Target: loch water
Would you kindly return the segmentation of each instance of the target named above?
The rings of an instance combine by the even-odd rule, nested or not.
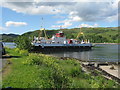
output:
[[[90,50],[83,50],[73,51],[75,50],[69,51],[53,51],[47,52],[49,51],[44,52],[44,54],[51,55],[59,57],[66,57],[75,58],[85,61],[89,61],[104,62],[118,62],[119,60],[119,53],[120,55],[119,49],[120,45],[116,44],[97,44]],[[13,48],[17,47],[15,45],[15,43],[8,43],[4,42],[4,46],[12,48]]]
[[[119,60],[119,53],[120,55],[119,49],[119,45],[115,44],[98,44],[94,46],[94,48],[93,46],[91,50],[85,50],[73,51],[75,50],[71,51],[64,51],[60,52],[62,51],[52,52],[54,51],[50,52],[45,52],[45,54],[56,56],[61,57],[65,57],[76,58],[84,61],[88,61],[103,62],[118,62]]]

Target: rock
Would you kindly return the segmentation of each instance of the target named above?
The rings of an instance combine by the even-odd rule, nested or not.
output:
[[[114,68],[113,64],[110,68],[110,69],[115,70],[115,66]]]

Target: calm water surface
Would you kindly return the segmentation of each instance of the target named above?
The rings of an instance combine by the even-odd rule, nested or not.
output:
[[[48,52],[50,53],[45,52],[45,54],[56,56],[61,57],[69,57],[76,58],[81,60],[90,61],[94,61],[107,62],[105,61],[110,62],[118,62],[118,53],[119,55],[118,51],[118,47],[120,46],[113,44],[99,44],[97,45],[90,50],[86,51],[70,51],[66,52],[68,51],[58,52],[60,51],[52,52]],[[15,48],[16,47],[14,43],[4,43],[4,46],[12,48]]]
[[[75,58],[86,61],[92,61],[107,62],[105,61],[110,62],[118,62],[118,45],[106,44],[99,44],[97,45],[90,50],[86,51],[79,51],[75,52],[75,51],[70,52],[72,51],[68,52],[55,52],[45,53],[47,54],[60,57],[68,57]]]
[[[16,44],[15,43],[7,42],[3,42],[3,44],[5,47],[14,48],[16,47]]]

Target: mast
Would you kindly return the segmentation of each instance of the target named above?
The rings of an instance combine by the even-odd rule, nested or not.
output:
[[[39,39],[42,36],[42,32],[44,33],[46,39],[48,39],[47,35],[45,30],[45,28],[43,28],[43,18],[42,19],[41,29],[40,28]],[[43,31],[44,31],[44,32]]]
[[[41,23],[40,30],[38,38],[38,40],[41,36],[42,38],[42,29],[43,21],[42,23],[43,18],[41,18]]]

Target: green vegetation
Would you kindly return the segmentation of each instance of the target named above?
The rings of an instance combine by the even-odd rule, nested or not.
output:
[[[14,49],[6,48],[7,53],[13,56],[20,56],[17,58],[12,58],[11,61],[12,65],[11,66],[11,70],[7,75],[3,76],[3,88],[9,87],[16,88],[115,88],[118,86],[114,81],[105,79],[105,78],[98,73],[98,74],[99,75],[95,76],[91,73],[87,73],[83,71],[80,63],[74,59],[71,59],[67,58],[66,60],[60,59],[59,58],[46,55],[43,54],[29,53],[25,50],[20,50],[17,48]]]
[[[90,42],[95,43],[105,43],[103,42],[110,43],[118,43],[118,38],[119,40],[120,36],[118,33],[118,29],[116,28],[83,28],[81,29],[84,34],[85,34],[85,38],[90,40]],[[80,31],[80,29],[78,28],[74,28],[72,29],[62,29],[68,39],[69,38],[75,39]],[[24,33],[22,36],[30,37],[33,38],[33,36],[38,36],[40,32],[40,30],[36,30],[36,31]],[[53,35],[59,31],[60,30],[46,30],[46,32],[49,38],[53,37],[51,36]],[[83,39],[83,38],[82,34],[79,38],[79,40]],[[44,36],[43,34],[40,36]]]
[[[119,40],[120,36],[118,33],[118,28],[116,27],[104,28],[101,27],[97,28],[82,28],[82,32],[85,34],[85,38],[88,39],[93,43],[105,43],[103,42],[110,43],[118,43],[118,38]],[[64,32],[67,38],[71,38],[74,39],[78,36],[77,35],[80,31],[80,29],[78,28],[74,28],[72,29],[62,29]],[[2,41],[5,42],[12,42],[16,40],[16,38],[20,35],[10,34],[6,35],[8,34],[2,34]],[[22,36],[24,36],[28,38],[31,37],[31,39],[35,36],[39,36],[40,30],[36,30],[32,32],[28,32],[21,35]],[[46,32],[48,36],[48,38],[51,38],[52,36],[53,35],[59,31],[60,30],[46,30]],[[83,38],[82,34],[79,38],[81,40]],[[44,36],[43,33],[41,33],[42,35],[40,36]]]
[[[17,48],[21,49],[22,50],[29,50],[27,51],[31,50],[32,45],[31,44],[31,40],[27,37],[23,36],[19,36],[16,40],[15,43],[17,44]]]
[[[0,38],[0,41],[5,42],[14,42],[15,40],[19,35],[13,34],[0,34],[1,37],[2,35],[2,38]]]

